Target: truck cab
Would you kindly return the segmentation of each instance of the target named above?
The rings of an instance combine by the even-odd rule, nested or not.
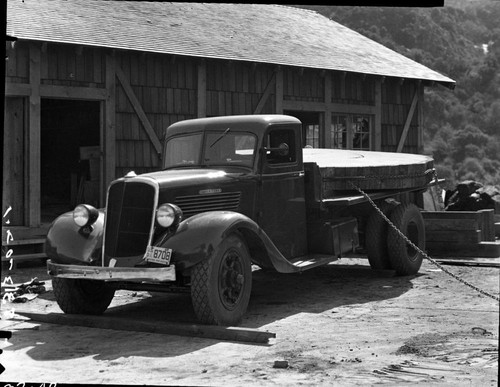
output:
[[[45,249],[48,257],[48,271],[53,277],[53,288],[60,307],[66,313],[103,313],[109,305],[116,289],[137,289],[165,291],[181,287],[190,290],[194,310],[199,320],[206,324],[235,325],[240,321],[247,307],[251,293],[252,267],[259,267],[284,273],[298,272],[331,262],[359,245],[358,223],[366,224],[359,206],[328,205],[319,166],[311,160],[304,164],[301,140],[301,122],[293,117],[282,115],[248,115],[194,119],[175,123],[165,130],[161,170],[139,175],[132,171],[111,183],[108,189],[106,207],[99,210],[87,204],[78,205],[73,212],[64,214],[55,220],[48,233]],[[418,254],[407,258],[416,262],[409,268],[407,264],[401,274],[409,274],[420,267],[421,259]],[[418,220],[416,240],[421,245],[422,231]],[[376,194],[378,200],[393,195],[393,191]]]

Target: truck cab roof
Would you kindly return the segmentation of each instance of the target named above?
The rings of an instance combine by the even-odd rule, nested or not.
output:
[[[184,134],[203,131],[226,129],[229,127],[233,130],[245,130],[253,132],[260,137],[269,125],[276,124],[301,124],[300,120],[294,117],[286,115],[270,114],[262,115],[239,115],[219,117],[213,117],[192,119],[179,122],[173,124],[169,127],[165,129],[165,137],[170,137],[179,134]]]

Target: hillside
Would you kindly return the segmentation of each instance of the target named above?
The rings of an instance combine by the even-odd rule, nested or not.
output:
[[[472,179],[488,184],[500,186],[500,26],[500,2],[492,0],[446,0],[444,7],[430,8],[303,6],[312,9],[394,50],[454,79],[457,84],[453,91],[438,87],[425,89],[425,152],[435,158],[439,176],[446,179],[451,188],[457,181]]]

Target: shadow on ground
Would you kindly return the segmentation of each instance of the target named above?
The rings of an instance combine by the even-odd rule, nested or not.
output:
[[[412,277],[396,277],[392,271],[375,271],[370,269],[368,265],[344,265],[334,264],[310,270],[300,274],[279,274],[259,270],[254,272],[252,294],[247,313],[240,326],[250,328],[260,328],[267,330],[266,325],[300,313],[320,314],[336,308],[395,298],[406,292],[412,288]],[[83,327],[43,324],[14,332],[5,351],[16,351],[27,348],[27,354],[35,360],[46,361],[69,359],[90,356],[98,360],[112,360],[128,356],[165,357],[177,356],[195,351],[216,344],[221,340],[155,334],[150,333],[94,329]],[[138,292],[133,298],[134,292],[123,293],[119,291],[115,297],[127,297],[129,303],[111,307],[105,312],[104,316],[126,318],[160,324],[164,322],[197,324],[189,294],[169,294]],[[55,303],[53,293],[49,292],[40,296],[47,305]]]

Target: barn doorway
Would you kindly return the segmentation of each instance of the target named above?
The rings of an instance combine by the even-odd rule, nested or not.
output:
[[[72,210],[78,201],[84,201],[90,204],[99,206],[100,186],[101,162],[100,152],[101,124],[100,101],[91,101],[56,99],[41,99],[41,163],[40,167],[41,179],[41,219],[42,223],[52,222],[61,213]]]
[[[320,127],[320,112],[294,111],[286,111],[285,114],[298,118],[302,123],[302,146],[304,147],[308,146],[309,147],[318,148],[322,146],[321,132]]]

